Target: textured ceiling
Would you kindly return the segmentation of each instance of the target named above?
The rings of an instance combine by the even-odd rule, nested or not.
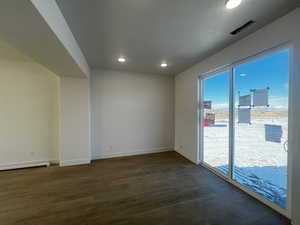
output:
[[[178,74],[202,59],[212,54],[237,40],[242,38],[299,6],[299,0],[244,0],[240,7],[229,11],[225,7],[225,0],[84,0],[56,0],[63,13],[89,64],[93,68],[110,69],[159,74]],[[249,20],[256,20],[255,24],[235,37],[229,33]],[[117,62],[119,56],[124,56],[128,59],[124,65]],[[166,61],[170,67],[163,69],[159,66],[162,61]]]

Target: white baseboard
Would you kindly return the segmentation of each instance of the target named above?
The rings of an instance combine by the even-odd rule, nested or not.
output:
[[[198,165],[201,163],[197,160],[195,160],[188,156],[182,153],[179,149],[177,149],[173,150],[182,156],[186,159],[193,163],[197,165]]]
[[[5,170],[19,169],[26,168],[36,167],[45,166],[49,167],[50,166],[50,162],[48,161],[29,161],[25,162],[16,163],[8,164],[0,164],[0,171]]]
[[[74,160],[70,160],[60,161],[59,165],[61,166],[59,167],[72,166],[79,165],[90,164],[91,160],[89,159],[76,159]]]
[[[56,165],[60,164],[60,161],[58,160],[50,160],[50,165]]]
[[[163,147],[159,148],[155,148],[146,150],[141,150],[130,152],[121,152],[109,154],[104,154],[94,155],[92,158],[92,160],[103,159],[110,158],[121,157],[128,156],[141,155],[155,153],[165,152],[169,151],[173,151],[173,148],[171,147]]]

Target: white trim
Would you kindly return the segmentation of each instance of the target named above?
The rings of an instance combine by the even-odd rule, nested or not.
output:
[[[50,162],[48,161],[28,161],[26,162],[15,163],[9,164],[4,164],[0,165],[0,171],[5,170],[21,169],[24,168],[38,167],[43,166],[49,167],[50,166]]]
[[[121,152],[109,154],[98,154],[93,156],[92,159],[93,160],[102,159],[111,158],[127,156],[142,155],[146,154],[157,153],[164,152],[173,151],[173,148],[171,147],[162,147],[160,148],[156,148],[144,150],[140,150],[131,152]]]
[[[257,60],[261,59],[265,57],[272,56],[272,55],[280,52],[286,50],[290,50],[292,46],[292,43],[290,42],[285,42],[268,49],[264,49],[256,54],[253,55],[237,61],[235,62],[230,66],[235,67],[236,67],[253,62]]]
[[[194,165],[199,165],[200,164],[199,160],[195,161],[190,158],[189,158],[181,152],[180,151],[175,149],[174,151],[179,154],[187,160],[191,162],[192,163],[196,164]]]
[[[203,90],[204,92],[203,83],[203,79],[198,78],[198,96],[197,101],[198,99],[197,110],[197,130],[198,134],[197,147],[197,164],[199,164],[203,161],[204,155],[203,146],[203,142],[202,135],[204,130],[203,127],[203,119],[201,118],[204,118],[203,105]]]
[[[50,165],[56,165],[60,163],[60,161],[58,160],[50,160]]]
[[[72,160],[60,161],[60,167],[71,166],[81,165],[86,164],[90,164],[91,160],[89,159],[76,159]]]
[[[231,179],[233,178],[234,162],[235,156],[234,158],[235,142],[235,72],[234,67],[231,67],[229,73],[229,119],[229,131],[228,135],[229,143],[229,156],[228,160],[229,160],[228,164],[229,168],[228,175]]]
[[[197,76],[201,78],[207,78],[216,75],[233,67],[236,67],[240,65],[254,61],[257,59],[274,54],[277,52],[279,52],[285,49],[291,49],[292,47],[292,43],[290,42],[283,42],[283,43],[276,45],[268,49],[264,49],[260,51],[253,55],[248,56],[232,62],[233,63],[226,64],[222,66],[217,67],[211,70],[200,74],[200,75]]]
[[[292,85],[295,78],[293,62],[294,58],[294,45],[290,44],[288,49],[289,51],[289,75],[288,79],[289,84],[288,89],[289,89],[288,98],[288,140],[292,140],[295,138],[293,137],[294,133],[292,132],[294,124],[291,122],[295,120],[294,107],[292,103],[295,102],[293,94],[294,90],[294,86]],[[293,159],[292,157],[293,151],[291,151],[292,148],[290,144],[288,147],[288,156],[287,154],[288,159],[287,172],[288,172],[287,177],[287,191],[288,189],[287,196],[287,209],[288,217],[291,218],[292,216],[292,163]]]

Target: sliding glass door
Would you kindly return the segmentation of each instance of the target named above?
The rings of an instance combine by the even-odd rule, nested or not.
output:
[[[282,208],[286,208],[287,188],[288,121],[288,88],[289,60],[288,51],[286,50],[267,57],[261,58],[257,60],[240,65],[235,68],[235,83],[236,105],[235,110],[236,114],[235,127],[235,151],[233,177],[236,181],[274,203]],[[250,100],[247,102],[247,95]]]
[[[203,155],[203,159],[205,163],[216,169],[220,172],[224,174],[228,174],[228,166],[229,144],[229,128],[228,124],[229,120],[229,72],[225,71],[214,76],[203,80],[203,95],[204,99],[203,106],[203,119],[202,123],[203,129],[203,146],[205,150]]]
[[[206,78],[201,79],[200,137],[202,162],[206,166],[227,177],[233,183],[241,187],[257,198],[263,199],[276,209],[286,211],[287,207],[288,185],[288,104],[289,62],[289,50],[281,50],[271,54],[253,58],[231,66],[224,72],[212,74]]]

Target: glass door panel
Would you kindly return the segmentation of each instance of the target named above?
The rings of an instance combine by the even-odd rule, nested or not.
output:
[[[202,110],[203,142],[203,161],[207,164],[227,176],[229,170],[228,166],[229,154],[229,72],[224,72],[203,80],[203,97]]]
[[[286,50],[236,67],[234,71],[235,75],[235,123],[233,175],[233,179],[237,182],[257,193],[282,208],[286,208],[287,188],[288,122],[288,85],[289,63],[289,51]]]

